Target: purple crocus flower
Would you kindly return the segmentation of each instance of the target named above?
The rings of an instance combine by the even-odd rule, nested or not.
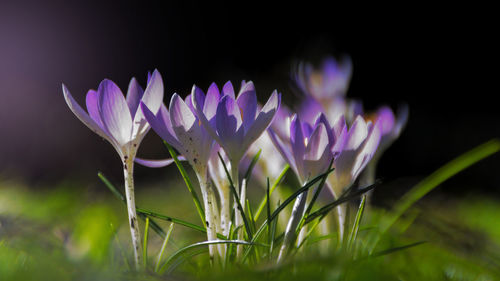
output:
[[[207,97],[210,96],[210,103],[217,103],[216,112],[211,116],[207,116],[203,111],[203,105],[202,101],[204,96],[203,92],[198,88],[193,92],[192,99],[193,104],[203,125],[207,130],[226,152],[229,158],[232,163],[238,163],[244,155],[252,143],[267,129],[274,117],[280,105],[281,95],[274,91],[268,101],[258,113],[257,111],[258,107],[256,93],[253,82],[243,82],[237,98],[235,98],[234,89],[231,82],[227,82],[222,89],[222,95],[220,94],[216,84],[212,84],[207,92]]]
[[[330,188],[334,197],[338,198],[346,188],[350,187],[354,182],[372,158],[376,151],[380,141],[381,135],[381,121],[374,124],[370,122],[366,122],[361,116],[358,116],[347,133],[344,145],[334,162],[334,172],[327,179],[327,184]],[[337,208],[338,221],[339,241],[343,239],[345,216],[345,205],[339,205]]]
[[[297,73],[296,71],[295,79],[299,87],[306,93],[321,102],[326,100],[330,100],[334,97],[342,97],[346,94],[352,74],[352,63],[350,57],[344,56],[340,62],[332,57],[326,58],[319,69],[315,69],[310,63],[299,63]]]
[[[363,173],[360,178],[360,184],[365,185],[369,185],[375,183],[376,167],[381,156],[400,135],[406,124],[407,123],[409,110],[407,105],[405,104],[398,108],[398,112],[397,117],[389,106],[381,106],[375,113],[364,115],[365,119],[376,121],[374,120],[380,121],[381,135],[380,144],[375,154]],[[359,103],[358,111],[362,112],[362,105]]]
[[[191,95],[188,95],[184,101],[179,95],[174,94],[171,99],[169,109],[163,104],[157,114],[154,114],[144,102],[140,105],[145,117],[155,132],[163,139],[181,153],[190,164],[195,172],[198,178],[205,208],[205,213],[207,229],[207,236],[208,240],[217,240],[217,228],[218,214],[217,204],[211,183],[208,173],[208,162],[212,155],[214,140],[202,125],[195,112],[191,102]],[[216,103],[211,103],[212,97],[202,95],[199,102],[205,106],[201,111],[210,118],[215,115]],[[211,259],[216,258],[216,246],[210,244],[209,248]]]
[[[123,162],[127,205],[136,265],[137,269],[141,264],[140,237],[135,206],[133,176],[133,165],[137,150],[142,140],[150,128],[141,111],[137,110],[140,103],[147,104],[153,112],[157,112],[162,102],[163,96],[163,83],[159,72],[155,70],[151,77],[148,77],[147,87],[144,92],[134,77],[130,82],[126,98],[116,84],[110,80],[105,79],[100,84],[97,91],[89,90],[86,97],[87,114],[74,99],[64,84],[62,86],[64,98],[72,111],[86,126],[111,143],[118,153]]]
[[[222,89],[222,96],[215,82],[208,88],[206,99],[202,90],[195,86],[191,96],[193,105],[201,122],[207,131],[224,150],[231,164],[231,175],[232,179],[241,201],[241,205],[244,206],[246,197],[246,183],[242,183],[240,188],[238,173],[239,162],[246,153],[251,144],[265,131],[272,121],[280,105],[281,95],[275,90],[265,105],[258,111],[258,106],[255,88],[253,82],[247,82],[243,81],[238,95],[236,98],[233,86],[231,82],[227,82]],[[242,225],[242,218],[240,212],[236,211],[235,227]],[[242,251],[241,245],[237,246],[237,256],[241,255]],[[208,115],[204,109],[207,105],[212,109]],[[238,238],[241,238],[241,229],[238,233]],[[216,106],[216,111],[212,110]]]
[[[300,63],[295,75],[295,80],[298,86],[305,95],[304,99],[299,109],[299,114],[303,120],[310,122],[314,121],[310,118],[316,118],[315,113],[319,111],[324,112],[330,123],[334,123],[341,115],[345,116],[349,107],[349,102],[345,97],[350,81],[352,73],[352,63],[350,58],[346,56],[339,62],[332,57],[326,58],[323,62],[321,68],[315,68],[309,63]]]
[[[343,117],[339,118],[332,128],[327,120],[325,115],[321,113],[313,124],[305,122],[301,122],[299,116],[293,115],[289,131],[289,138],[283,140],[275,134],[272,129],[268,130],[269,134],[275,145],[285,159],[296,174],[302,186],[310,180],[326,171],[331,161],[339,154],[343,147],[347,133],[347,129]],[[282,247],[278,259],[281,260],[287,252],[292,243],[295,241],[296,235],[295,231],[304,213],[307,199],[307,191],[298,196],[294,204],[291,217],[288,222]]]

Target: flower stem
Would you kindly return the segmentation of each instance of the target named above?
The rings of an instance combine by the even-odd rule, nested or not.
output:
[[[240,197],[240,203],[243,209],[244,208],[246,199],[245,193],[245,187],[246,186],[242,185],[242,189],[240,192],[239,178],[238,161],[234,161],[237,163],[231,163],[231,177],[235,190],[240,194],[236,194]],[[240,228],[237,232],[237,239],[242,241],[243,233],[241,227],[243,224],[243,219],[240,212],[237,207],[236,201],[233,207],[235,211],[235,228]],[[241,257],[243,249],[243,245],[237,245],[237,257]]]
[[[141,256],[141,240],[136,211],[135,201],[134,186],[133,171],[134,167],[134,163],[132,157],[125,159],[124,164],[124,171],[125,191],[127,207],[128,211],[129,223],[134,253],[134,258],[136,270],[140,270],[142,257]]]
[[[216,225],[217,221],[215,212],[213,211],[217,209],[215,206],[216,203],[215,196],[210,179],[208,176],[208,170],[197,174],[199,182],[205,208],[205,215],[207,230],[207,240],[212,241],[217,239]],[[211,262],[213,265],[216,261],[217,255],[216,251],[217,249],[217,245],[209,245],[209,253]]]
[[[281,262],[285,258],[288,253],[290,247],[296,239],[296,229],[300,221],[304,214],[307,197],[307,191],[305,191],[296,198],[292,211],[292,213],[289,220],[285,231],[283,243],[278,256],[278,262]],[[306,181],[303,185],[307,184]]]

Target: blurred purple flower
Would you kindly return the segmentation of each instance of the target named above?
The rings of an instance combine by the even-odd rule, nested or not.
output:
[[[373,184],[375,182],[376,172],[376,167],[380,158],[383,154],[400,135],[406,125],[408,118],[409,110],[407,105],[403,104],[398,109],[397,117],[389,106],[381,106],[376,112],[369,114],[365,114],[364,118],[368,120],[380,122],[381,136],[379,147],[363,173],[361,177],[360,184],[365,185]],[[361,103],[358,103],[357,107],[357,111],[362,113],[363,109]]]
[[[352,63],[350,57],[346,56],[340,62],[332,57],[326,58],[319,69],[315,69],[310,63],[301,63],[299,64],[295,79],[299,87],[306,93],[321,102],[324,100],[329,100],[335,97],[342,97],[346,94],[352,74]]]

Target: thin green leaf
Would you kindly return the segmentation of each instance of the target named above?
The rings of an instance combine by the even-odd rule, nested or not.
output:
[[[147,254],[148,238],[149,224],[150,220],[149,217],[147,217],[145,222],[145,226],[143,244],[143,264],[144,268],[147,268]]]
[[[190,179],[186,171],[178,159],[177,154],[171,145],[164,141],[164,143],[168,150],[181,174],[190,193],[193,199],[194,203],[199,215],[203,225],[206,228],[205,214],[202,206]]]
[[[155,271],[156,273],[160,268],[161,261],[167,245],[174,227],[175,223],[173,222],[171,223],[166,236],[163,243],[162,247],[158,256],[158,257],[154,272]]]
[[[287,207],[290,203],[294,201],[296,197],[305,192],[324,177],[327,177],[333,170],[331,169],[326,172],[316,177],[310,181],[291,195],[271,214],[270,219],[271,221],[275,219],[283,209]],[[251,240],[252,243],[256,242],[257,240],[263,232],[269,222],[270,222],[267,218],[256,232],[254,236]],[[243,262],[248,255],[252,247],[248,247],[243,257]]]
[[[395,252],[400,251],[417,246],[428,242],[424,241],[420,241],[418,242],[413,243],[406,245],[392,248],[378,252],[371,255],[368,257],[377,257],[387,255]]]
[[[500,141],[497,139],[493,139],[463,154],[452,160],[421,181],[406,193],[398,202],[395,206],[393,212],[381,221],[380,234],[376,236],[370,248],[370,254],[374,250],[381,236],[386,233],[389,228],[416,202],[443,182],[465,169],[485,158],[499,151],[500,151]]]
[[[167,268],[169,273],[175,268],[170,267],[168,269],[167,266],[180,256],[185,254],[187,251],[200,247],[209,245],[222,244],[235,244],[248,245],[252,245],[254,244],[246,241],[238,240],[215,240],[213,241],[206,241],[195,243],[180,249],[170,256],[164,264],[160,269],[160,273],[164,273]]]
[[[248,183],[252,174],[253,170],[253,169],[259,158],[262,151],[262,149],[259,149],[259,150],[252,159],[252,160],[244,176],[244,179],[245,177],[247,183]]]
[[[232,193],[236,200],[238,210],[239,210],[242,217],[247,235],[251,241],[253,236],[250,227],[248,220],[248,219],[241,204],[240,199],[237,193],[232,180],[230,174],[224,161],[220,153],[218,151],[218,155],[229,181]]]
[[[281,183],[290,167],[287,163],[278,177],[275,181],[273,185],[270,190],[270,196],[273,192],[278,186]],[[267,202],[267,196],[264,196],[264,197],[261,201],[257,210],[254,217],[254,221],[257,221]]]
[[[379,180],[377,182],[364,188],[359,189],[351,192],[345,192],[343,196],[333,202],[328,204],[316,211],[307,216],[305,220],[304,224],[310,223],[312,221],[316,218],[320,216],[324,217],[326,214],[339,205],[346,202],[350,201],[367,192],[371,190],[380,184]]]
[[[350,235],[348,239],[347,246],[348,251],[352,249],[352,246],[355,241],[356,240],[360,225],[361,220],[364,212],[367,195],[364,195],[359,206],[353,226]]]

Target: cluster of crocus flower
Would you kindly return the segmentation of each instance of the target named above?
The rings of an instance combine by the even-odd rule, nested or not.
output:
[[[403,108],[397,119],[388,107],[383,107],[373,115],[363,115],[361,105],[346,99],[345,95],[351,74],[351,64],[349,58],[339,65],[333,58],[325,62],[322,70],[318,71],[308,64],[301,64],[296,77],[299,85],[306,95],[305,101],[297,114],[281,104],[281,95],[275,90],[263,106],[258,104],[254,83],[243,81],[237,95],[231,82],[227,82],[221,89],[213,82],[205,93],[195,85],[189,95],[183,99],[176,93],[172,95],[168,108],[163,102],[163,82],[158,70],[148,75],[147,88],[143,90],[134,78],[130,81],[126,99],[116,84],[109,80],[102,81],[97,91],[90,90],[86,97],[87,113],[78,105],[63,84],[63,94],[70,109],[85,125],[112,144],[117,151],[123,163],[125,187],[131,233],[136,265],[140,267],[140,235],[135,207],[133,176],[133,161],[151,167],[161,167],[172,163],[172,159],[160,160],[147,160],[136,158],[137,150],[144,136],[151,127],[167,143],[178,151],[182,160],[187,160],[197,176],[203,199],[207,240],[213,241],[218,239],[217,234],[228,237],[231,228],[236,230],[237,240],[243,239],[243,212],[246,202],[247,182],[239,177],[239,169],[257,150],[265,151],[255,171],[263,183],[268,177],[276,178],[286,162],[295,173],[300,184],[304,185],[327,170],[332,163],[335,171],[327,176],[326,183],[334,197],[339,197],[345,189],[352,185],[371,161],[378,159],[380,155],[399,135],[406,121],[407,109]],[[308,203],[308,191],[297,196],[287,224],[278,260],[282,260],[296,240],[299,245],[304,237],[297,228]],[[209,245],[210,258],[215,261],[226,257],[226,245]],[[340,237],[345,216],[343,207],[337,209]],[[239,202],[231,199],[231,182]],[[241,256],[243,247],[238,244],[236,257]],[[234,210],[234,222],[230,219]]]

